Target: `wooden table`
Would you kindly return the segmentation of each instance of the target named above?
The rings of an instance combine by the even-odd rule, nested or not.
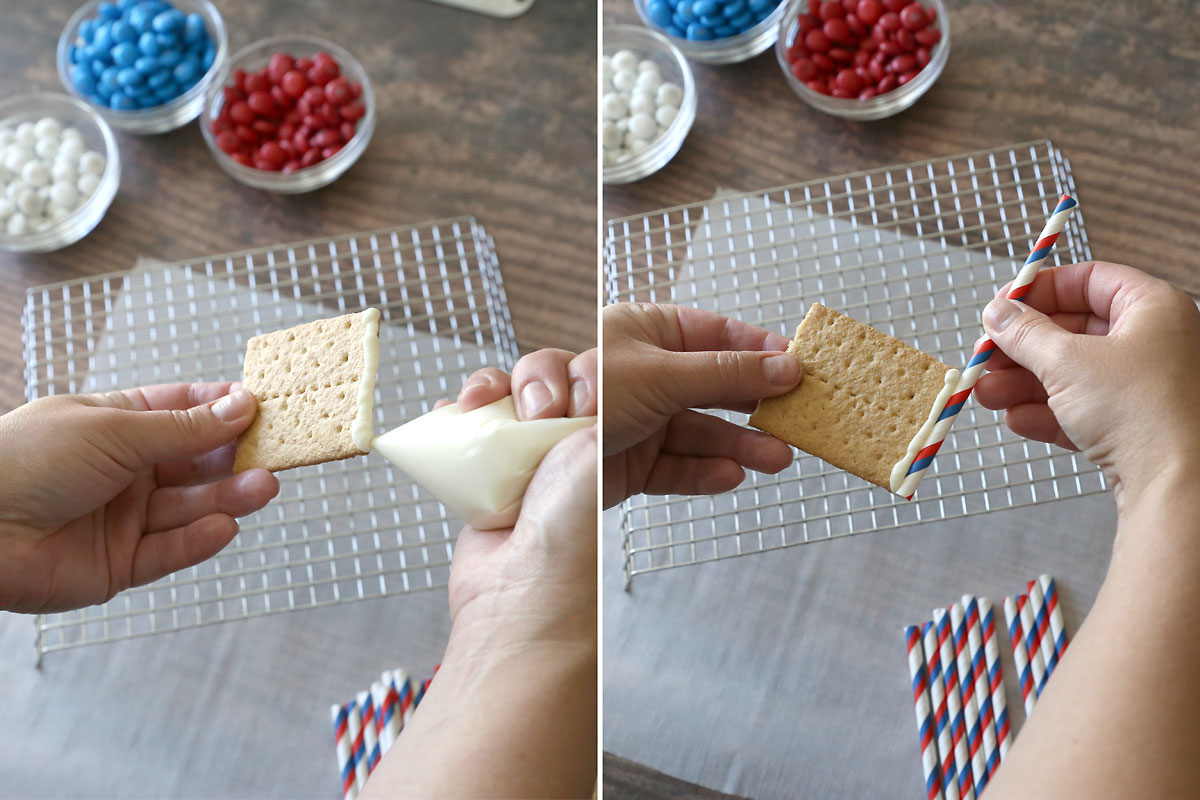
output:
[[[241,185],[216,166],[195,123],[163,136],[139,137],[117,133],[122,157],[122,186],[106,217],[88,237],[65,250],[43,255],[0,254],[0,414],[23,402],[20,313],[28,286],[130,268],[141,255],[167,261],[251,247],[473,213],[495,238],[519,344],[524,351],[551,346],[579,350],[594,346],[596,305],[595,192],[595,29],[579,20],[595,20],[595,0],[543,0],[521,18],[503,21],[415,0],[358,0],[333,4],[309,0],[263,0],[254,3],[215,0],[228,26],[232,51],[265,37],[285,33],[317,35],[345,46],[363,63],[376,89],[379,111],[375,135],[363,158],[333,185],[305,196],[272,195]],[[6,21],[0,36],[0,97],[33,90],[62,91],[53,60],[57,37],[81,0],[23,0],[5,5]]]
[[[1200,297],[1200,277],[1195,220],[1200,214],[1200,100],[1200,22],[1191,3],[1095,4],[1081,0],[1029,3],[948,0],[952,39],[950,60],[938,83],[908,111],[884,121],[857,123],[826,116],[801,102],[786,84],[772,50],[741,65],[714,67],[692,63],[700,95],[696,123],[678,155],[664,169],[639,183],[604,187],[603,214],[608,219],[709,199],[719,188],[749,191],[914,160],[939,157],[1047,137],[1060,147],[1071,161],[1094,258],[1136,265]],[[651,798],[688,795],[688,784],[658,773],[642,781],[640,765],[606,754],[606,785],[617,798]],[[640,24],[629,0],[604,0],[605,24]]]

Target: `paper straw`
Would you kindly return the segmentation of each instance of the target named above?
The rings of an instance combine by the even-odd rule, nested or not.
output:
[[[981,794],[985,789],[987,782],[986,766],[982,749],[982,740],[975,687],[967,643],[967,634],[964,608],[959,604],[951,604],[950,611],[958,676],[962,694],[968,749],[970,753],[972,775],[976,794]]]
[[[357,702],[362,711],[362,726],[368,774],[374,770],[380,759],[381,755],[377,737],[374,704],[370,691],[358,692],[356,698]]]
[[[1046,600],[1046,605],[1049,612],[1050,628],[1054,641],[1057,660],[1061,661],[1068,644],[1063,614],[1059,602],[1056,584],[1053,578],[1048,575],[1040,575],[1039,581]]]
[[[351,746],[348,734],[348,717],[346,707],[334,705],[331,708],[331,717],[334,725],[335,743],[338,765],[341,776],[344,800],[355,800],[357,796],[356,775],[351,753]]]
[[[985,774],[988,780],[998,765],[997,740],[990,687],[983,649],[981,623],[976,598],[965,594],[962,599],[966,615],[969,654],[973,679],[975,683],[975,696],[979,710],[981,735]]]
[[[1037,579],[1027,581],[1027,589],[1030,599],[1031,612],[1034,618],[1035,632],[1038,648],[1041,654],[1046,670],[1047,681],[1057,665],[1057,658],[1049,624],[1049,613],[1041,587]]]
[[[999,652],[998,637],[996,636],[994,610],[991,601],[981,597],[978,601],[986,667],[988,675],[996,733],[998,757],[1001,763],[1006,758],[1010,745],[1011,727],[1007,709],[1006,690],[1004,685]],[[993,766],[990,771],[994,772],[997,767]]]
[[[952,395],[926,439],[927,444],[918,452],[896,494],[911,499],[924,474],[931,464],[984,369],[984,365],[996,350],[993,340],[985,337],[975,349],[966,367],[962,372]],[[1013,300],[1023,300],[1070,215],[1077,206],[1077,202],[1068,195],[1064,194],[1053,211],[1024,264],[1018,272],[1006,296]]]
[[[939,800],[943,799],[942,784],[936,749],[928,683],[920,635],[916,626],[910,626],[905,629],[906,644],[913,691],[915,714],[921,749],[923,770],[928,800]]]
[[[391,690],[381,682],[373,682],[371,689],[372,698],[375,708],[376,731],[381,757],[387,753],[394,741],[395,735],[393,720],[396,711],[389,705],[388,696]]]
[[[402,728],[402,720],[399,703],[399,698],[394,683],[392,671],[384,671],[381,675],[381,682],[384,687],[387,706],[386,717],[386,723],[390,733],[389,740],[389,746],[394,743]]]
[[[960,800],[956,770],[954,764],[954,755],[945,690],[945,682],[937,639],[937,632],[932,622],[926,622],[922,627],[922,641],[936,731],[936,739],[938,756],[941,766],[943,789],[946,800]]]
[[[350,747],[354,763],[356,788],[359,792],[364,788],[368,775],[367,755],[365,745],[361,712],[356,701],[352,701],[347,705],[348,727],[348,734],[350,741]]]
[[[1028,651],[1026,646],[1016,601],[1010,597],[1005,597],[1004,606],[1006,622],[1009,631],[1010,641],[1013,650],[1018,679],[1021,690],[1026,717],[1030,716],[1036,701],[1036,692],[1034,688]]]
[[[1021,621],[1022,633],[1027,648],[1034,688],[1039,698],[1044,689],[1046,678],[1045,666],[1036,637],[1036,624],[1034,620],[1027,596],[1022,595],[1016,598],[1018,613]]]
[[[934,610],[933,615],[938,634],[938,641],[940,656],[946,687],[947,711],[950,722],[958,787],[961,800],[974,800],[975,796],[973,778],[965,732],[965,724],[956,661],[954,657],[950,619],[946,609],[940,608]]]
[[[392,688],[397,693],[400,725],[401,729],[406,726],[411,719],[414,708],[414,696],[407,671],[403,669],[398,669],[392,671]]]

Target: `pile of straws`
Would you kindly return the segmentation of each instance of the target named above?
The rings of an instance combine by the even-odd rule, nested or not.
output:
[[[904,629],[927,796],[931,800],[970,800],[981,794],[1008,754],[1014,736],[1008,712],[993,606],[989,599],[964,595],[961,603],[933,610],[933,620]],[[1004,610],[1027,717],[1068,644],[1054,579],[1046,574],[1027,583],[1028,594],[1004,600]]]
[[[353,800],[363,788],[369,775],[394,743],[399,733],[411,718],[414,710],[424,696],[432,680],[412,682],[404,668],[383,672],[379,681],[372,683],[370,689],[358,693],[355,699],[344,705],[331,705],[331,715],[334,728],[336,752],[344,800]]]

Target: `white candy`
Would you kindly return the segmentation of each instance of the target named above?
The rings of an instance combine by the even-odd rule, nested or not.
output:
[[[14,213],[7,219],[6,228],[7,233],[11,236],[19,236],[25,234],[27,230],[27,221],[25,215],[21,213]]]
[[[16,200],[16,207],[24,214],[28,216],[34,216],[41,212],[44,204],[41,197],[39,197],[35,189],[26,188],[19,193]]]
[[[6,198],[0,198],[0,220],[7,220],[15,211],[15,207],[13,203],[5,197]]]
[[[655,119],[660,126],[667,127],[675,120],[678,114],[678,108],[668,105],[661,105],[655,112]]]
[[[605,118],[614,120],[619,119],[626,115],[628,104],[624,96],[614,92],[605,95],[602,102],[602,109]]]
[[[32,152],[25,146],[19,143],[15,142],[5,147],[3,164],[10,173],[19,174],[25,165],[34,157]]]
[[[52,138],[57,140],[60,136],[62,132],[62,126],[60,122],[53,118],[48,117],[40,119],[35,125],[34,128],[35,133],[38,138]]]
[[[89,173],[98,176],[103,174],[106,164],[104,157],[94,151],[87,151],[80,156],[79,171],[83,173]]]
[[[612,55],[612,62],[614,69],[618,71],[627,70],[635,70],[639,62],[638,58],[631,50],[621,50]]]
[[[57,138],[46,137],[37,139],[34,147],[34,151],[37,156],[44,160],[52,159],[57,153],[60,146],[60,142]]]
[[[631,69],[626,69],[622,70],[618,70],[614,75],[612,79],[612,84],[616,89],[627,92],[632,90],[637,84],[638,78],[637,74]]]
[[[630,148],[631,153],[638,154],[647,149],[650,143],[645,139],[638,138],[631,141]]]
[[[605,122],[602,128],[602,143],[605,148],[615,148],[620,146],[622,134],[615,122]]]
[[[635,91],[630,98],[628,105],[628,109],[631,114],[654,114],[656,106],[654,99],[651,95],[645,92]]]
[[[99,177],[93,173],[84,173],[79,178],[77,182],[77,187],[80,194],[85,198],[90,197],[96,190],[99,184]]]
[[[5,190],[5,197],[14,203],[16,202],[17,196],[23,190],[30,188],[18,178],[7,183]]]
[[[78,139],[82,144],[83,140],[83,135],[79,130],[73,127],[67,127],[62,130],[60,137],[64,142],[71,139]]]
[[[50,219],[44,218],[33,227],[36,232],[42,232],[48,230],[52,225],[53,223]]]
[[[51,206],[48,210],[49,216],[55,223],[67,217],[74,212],[70,209],[64,208],[60,206]]]
[[[655,92],[661,83],[661,78],[657,71],[644,71],[637,74],[636,84],[637,88],[649,92]]]
[[[58,151],[58,157],[68,159],[72,161],[72,168],[77,164],[80,157],[84,151],[84,143],[82,137],[72,137],[70,138],[63,138],[60,143]]]
[[[60,181],[53,184],[50,190],[50,200],[53,205],[65,208],[74,208],[78,202],[79,198],[76,188],[73,184],[66,181]]]
[[[31,185],[37,187],[45,185],[49,180],[49,170],[46,164],[41,161],[35,160],[31,160],[22,167],[21,174],[22,180]]]
[[[15,140],[19,143],[32,147],[38,138],[35,129],[35,124],[31,122],[23,122],[18,125],[15,132]]]
[[[624,117],[616,121],[616,125],[618,129],[621,133],[625,133],[628,129],[629,117]]]
[[[68,181],[73,183],[78,178],[75,168],[75,160],[60,159],[55,161],[51,169],[51,175],[54,181]]]
[[[10,127],[0,128],[0,148],[5,148],[15,140],[14,132]]]
[[[629,131],[631,135],[638,139],[648,139],[654,136],[656,128],[654,119],[645,114],[636,114],[630,118],[629,125]]]
[[[657,63],[649,59],[643,59],[638,63],[637,70],[639,73],[648,71],[652,71],[657,74],[661,74]]]
[[[657,88],[657,102],[661,105],[669,105],[677,108],[681,105],[683,98],[683,90],[677,85],[670,82],[664,82]]]

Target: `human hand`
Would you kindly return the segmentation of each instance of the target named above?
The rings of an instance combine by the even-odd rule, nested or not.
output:
[[[796,357],[783,353],[790,341],[782,336],[696,308],[666,305],[621,303],[603,309],[605,360],[604,501],[606,508],[636,493],[667,494],[710,494],[733,490],[744,478],[744,468],[770,473],[780,472],[794,461],[791,447],[773,437],[691,409],[711,406],[750,414],[762,398],[780,395],[794,388],[801,379],[802,364]]]
[[[1200,417],[1194,408],[1200,392],[1200,313],[1190,298],[1169,284],[1128,266],[1102,262],[1089,262],[1041,270],[1023,303],[1000,298],[990,302],[983,312],[984,328],[1001,351],[993,355],[974,392],[983,406],[1004,411],[1009,429],[1022,436],[1081,451],[1088,459],[1102,467],[1120,502],[1131,490],[1135,493],[1166,465],[1200,461]]]
[[[163,385],[97,395],[55,396],[39,399],[0,417],[0,561],[0,609],[31,613],[57,612],[104,602],[128,587],[144,584],[214,556],[239,530],[235,519],[261,508],[278,493],[278,482],[270,472],[258,468],[225,478],[232,469],[235,438],[251,424],[257,410],[252,396],[233,383]]]
[[[549,451],[529,484],[515,528],[487,531],[464,527],[455,546],[449,589],[451,617],[457,631],[472,630],[489,639],[501,635],[507,643],[521,637],[595,636],[596,584],[596,428],[592,427],[568,436]],[[578,355],[563,350],[545,349],[521,358],[511,376],[496,368],[480,369],[468,379],[456,400],[464,410],[474,409],[512,394],[521,420],[597,415],[597,352],[594,348]]]

